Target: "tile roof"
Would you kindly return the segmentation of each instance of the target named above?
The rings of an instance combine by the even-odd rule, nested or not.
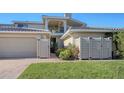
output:
[[[14,23],[19,23],[28,24],[32,24],[43,25],[43,23],[38,21],[11,21]]]
[[[91,30],[89,29],[94,30],[121,30],[121,28],[103,28],[91,27],[71,27],[71,29],[87,29]]]
[[[5,31],[12,31],[10,32],[14,31],[15,33],[15,31],[20,32],[41,32],[45,30],[41,29],[37,29],[29,28],[25,28],[13,27],[0,27],[0,32]]]
[[[13,24],[0,24],[0,28],[2,26],[13,26]]]

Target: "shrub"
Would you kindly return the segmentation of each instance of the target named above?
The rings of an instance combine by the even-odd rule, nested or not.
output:
[[[65,48],[61,48],[56,51],[56,56],[59,57],[60,53],[61,52],[65,50]]]
[[[71,57],[72,53],[70,49],[65,49],[65,50],[60,52],[59,57],[64,60],[69,60]]]
[[[70,49],[72,53],[72,59],[77,59],[78,58],[79,50],[75,45],[69,44],[68,49]]]
[[[115,59],[116,58],[124,58],[124,32],[122,31],[118,32],[117,32],[113,34],[113,45],[116,47],[113,49],[114,53],[113,51],[114,55],[113,53]]]
[[[63,48],[59,49],[56,51],[56,55],[60,58],[65,60],[76,59],[78,58],[79,50],[75,45],[69,44],[70,45],[66,48]]]

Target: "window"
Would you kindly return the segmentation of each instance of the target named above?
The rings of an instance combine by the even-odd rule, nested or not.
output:
[[[26,24],[18,24],[17,27],[26,27],[27,29],[28,25]]]
[[[64,33],[64,27],[60,27],[60,33]]]

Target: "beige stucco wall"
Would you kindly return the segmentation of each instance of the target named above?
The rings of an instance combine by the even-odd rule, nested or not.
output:
[[[78,38],[74,39],[74,42],[73,42],[76,47],[79,47],[80,45],[80,38]]]
[[[64,47],[66,47],[70,44],[73,44],[73,37],[68,37],[64,39]]]

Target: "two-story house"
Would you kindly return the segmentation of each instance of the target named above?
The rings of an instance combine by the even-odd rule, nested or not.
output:
[[[79,57],[80,59],[99,58],[97,59],[104,58],[111,58],[112,56],[112,42],[111,37],[109,38],[107,37],[106,39],[105,33],[116,31],[117,30],[105,28],[99,28],[87,27],[87,24],[78,20],[72,18],[72,15],[69,13],[65,13],[63,17],[53,16],[42,16],[42,22],[24,21],[13,21],[13,24],[0,24],[0,58],[25,57],[41,57],[39,58],[46,57],[44,58],[50,57],[50,53],[54,53],[57,48],[67,47],[70,43],[75,45],[79,48],[80,54],[79,52]]]

